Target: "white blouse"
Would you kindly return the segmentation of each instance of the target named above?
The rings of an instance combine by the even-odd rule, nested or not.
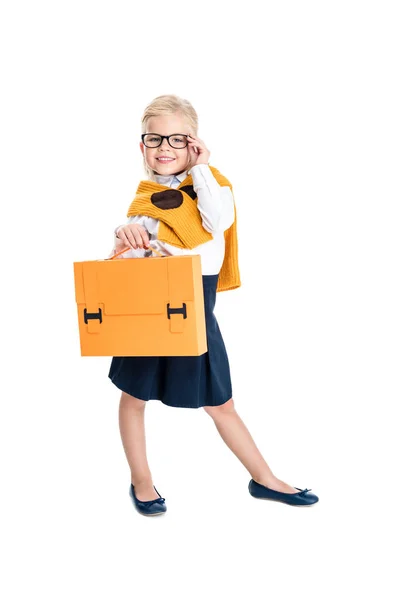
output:
[[[198,197],[197,206],[201,215],[203,227],[213,235],[212,239],[192,249],[180,248],[158,240],[158,232],[160,221],[155,218],[142,215],[129,216],[127,223],[136,223],[142,225],[148,232],[151,246],[166,256],[193,254],[201,254],[202,275],[211,275],[219,273],[224,259],[225,247],[224,231],[234,223],[234,202],[233,195],[229,186],[220,186],[208,165],[200,164],[192,167],[190,171],[185,171],[177,175],[162,176],[156,174],[157,183],[176,189],[189,173],[192,175],[194,189]],[[119,256],[122,258],[141,258],[151,255],[151,250],[138,248],[128,250]],[[152,256],[158,256],[154,252]],[[111,255],[115,253],[114,249]]]

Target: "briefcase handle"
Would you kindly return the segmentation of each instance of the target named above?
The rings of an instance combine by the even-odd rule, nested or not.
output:
[[[107,259],[105,260],[111,260],[117,257],[128,250],[132,249],[129,247],[127,247]],[[146,250],[150,249],[161,257],[164,257],[164,255],[162,254],[157,250],[151,246],[149,246]]]

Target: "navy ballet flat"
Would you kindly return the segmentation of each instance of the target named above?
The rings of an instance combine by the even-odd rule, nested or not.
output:
[[[131,482],[129,493],[133,501],[135,507],[140,514],[148,516],[160,515],[166,512],[167,508],[165,504],[165,498],[161,497],[161,496],[154,486],[153,486],[155,490],[159,496],[159,498],[152,500],[146,501],[142,501],[137,498],[134,491],[134,487]]]
[[[265,499],[282,502],[288,504],[296,506],[308,506],[318,502],[319,498],[314,494],[310,494],[310,489],[304,488],[306,489],[294,488],[300,491],[296,493],[283,493],[269,488],[251,479],[248,486],[249,491],[252,496],[256,498]]]

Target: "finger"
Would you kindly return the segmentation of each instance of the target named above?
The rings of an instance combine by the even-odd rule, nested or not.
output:
[[[135,238],[135,242],[137,247],[139,248],[143,248],[142,230],[140,227],[136,226],[135,229],[132,229],[132,233]]]
[[[199,142],[198,142],[192,141],[194,142],[189,142],[189,148],[194,150],[195,152],[203,148]]]
[[[139,228],[137,228],[133,230],[133,233],[135,237],[136,243],[138,248],[142,248],[143,246],[142,237],[141,232]]]
[[[199,138],[198,137],[189,135],[188,137],[189,141],[194,141],[200,144],[204,145],[204,141]]]
[[[141,242],[141,236],[138,230],[138,226],[135,224],[136,225],[128,226],[126,232],[126,233],[129,238],[131,242],[131,243],[135,249],[138,247]]]
[[[139,248],[144,248],[142,247],[148,245],[148,233],[146,229],[142,226],[140,225],[136,225],[135,231],[135,235],[137,243]]]
[[[118,233],[120,240],[127,246],[131,248],[135,248],[134,247],[131,241],[127,236],[125,231],[121,229]]]
[[[143,229],[140,229],[142,241],[143,246],[148,247],[149,247],[149,239],[148,232],[145,228],[141,228]]]
[[[129,246],[135,249],[137,248],[137,244],[138,240],[137,235],[135,229],[128,227],[126,228],[125,228],[123,233],[125,234],[126,240]]]
[[[204,144],[202,144],[198,141],[189,142],[193,145],[189,145],[189,148],[193,148],[197,153],[206,151],[206,148]]]

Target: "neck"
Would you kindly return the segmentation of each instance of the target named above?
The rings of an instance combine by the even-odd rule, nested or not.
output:
[[[155,171],[154,172],[155,177],[170,177],[178,175],[183,173],[187,170],[185,169],[174,173],[170,173],[165,175],[159,173]]]

